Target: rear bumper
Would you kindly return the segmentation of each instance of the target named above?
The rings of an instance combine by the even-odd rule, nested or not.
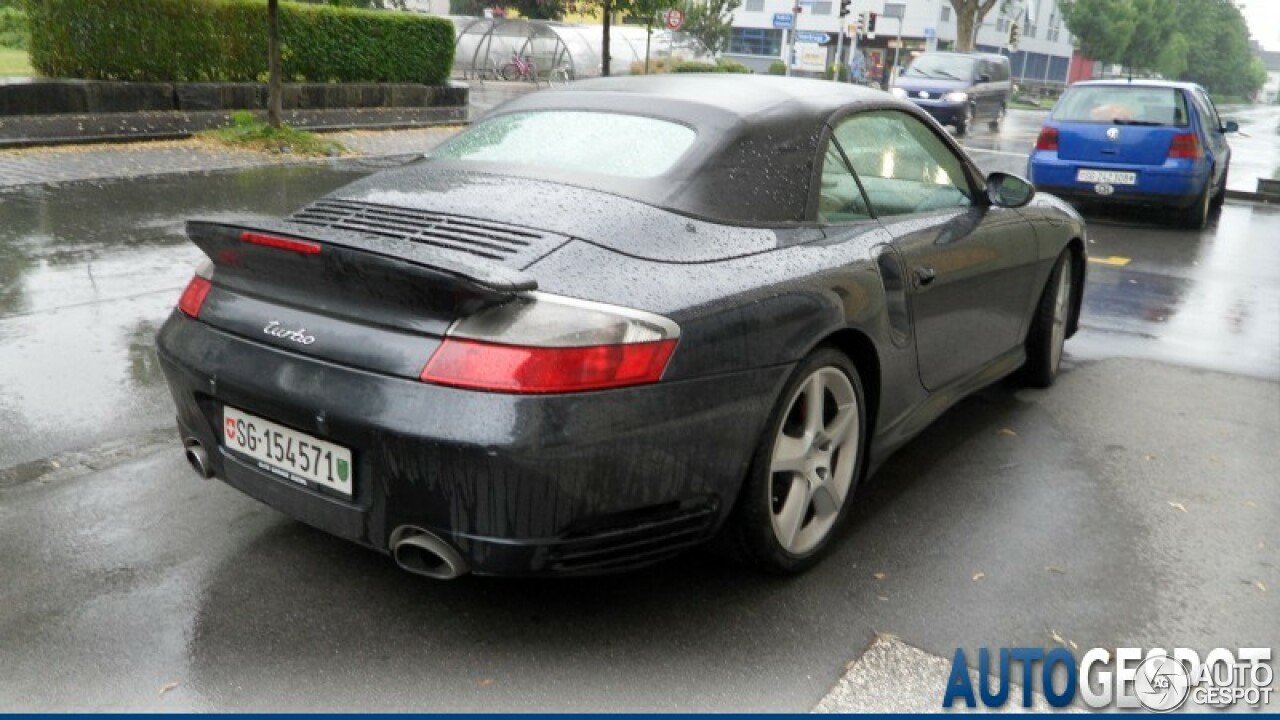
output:
[[[386,552],[392,531],[405,524],[429,530],[451,544],[478,574],[507,575],[592,573],[619,570],[655,562],[711,537],[732,505],[774,397],[790,368],[783,367],[697,380],[564,396],[518,396],[457,390],[325,364],[224,333],[175,313],[158,334],[158,355],[177,408],[179,431],[206,447],[215,477],[286,514],[337,536]],[[276,477],[224,447],[220,430],[224,403],[351,449],[355,492],[350,498]]]
[[[1185,208],[1195,203],[1209,179],[1209,167],[1197,167],[1186,161],[1168,161],[1162,166],[1142,166],[1060,160],[1054,152],[1035,151],[1028,160],[1028,176],[1037,189],[1079,202],[1088,202]],[[1138,182],[1134,185],[1110,185],[1110,194],[1098,193],[1097,183],[1077,181],[1077,171],[1083,168],[1137,173]]]

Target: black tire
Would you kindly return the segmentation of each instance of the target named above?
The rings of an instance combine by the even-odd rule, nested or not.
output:
[[[1227,182],[1230,166],[1228,162],[1224,170],[1216,191],[1211,200],[1211,205],[1212,209],[1217,210],[1221,208],[1225,202]]]
[[[993,132],[998,132],[1000,129],[1006,114],[1007,110],[1005,106],[1001,105],[998,110],[997,114],[993,119],[989,121],[988,127]]]
[[[974,117],[975,117],[973,105],[969,104],[965,108],[963,115],[955,121],[955,135],[958,137],[963,137],[970,131],[974,123]]]
[[[1209,219],[1212,199],[1211,194],[1212,176],[1206,179],[1204,187],[1192,205],[1181,212],[1178,216],[1178,225],[1190,230],[1202,230],[1207,227]]]
[[[760,569],[777,574],[798,574],[815,564],[825,552],[847,514],[862,471],[867,437],[864,394],[857,369],[845,354],[831,348],[820,348],[799,364],[780,395],[766,425],[726,530],[736,555]],[[806,421],[811,397],[819,397],[820,424],[811,427]],[[791,464],[808,470],[774,470]],[[827,468],[815,467],[825,452]],[[799,452],[787,453],[789,449],[808,448]],[[778,537],[787,533],[787,542]],[[845,426],[851,420],[857,427]],[[781,528],[790,525],[790,533]]]
[[[501,78],[506,81],[513,81],[521,77],[521,72],[518,66],[514,63],[509,63],[501,67],[500,74]]]
[[[1058,372],[1066,336],[1066,329],[1074,303],[1073,296],[1075,292],[1075,259],[1070,249],[1064,249],[1054,265],[1036,308],[1025,344],[1026,362],[1022,371],[1023,382],[1031,387],[1046,388],[1053,384]]]

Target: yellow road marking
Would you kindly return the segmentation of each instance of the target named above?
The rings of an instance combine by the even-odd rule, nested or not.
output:
[[[1104,257],[1106,258],[1096,257],[1090,257],[1089,262],[1113,266],[1122,267],[1127,265],[1131,262],[1131,258],[1115,256]]]

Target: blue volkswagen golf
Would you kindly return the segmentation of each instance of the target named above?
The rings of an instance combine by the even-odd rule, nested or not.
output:
[[[1076,82],[1065,91],[1042,128],[1028,162],[1028,174],[1037,188],[1081,203],[1145,205],[1175,209],[1179,224],[1196,230],[1206,227],[1211,209],[1224,201],[1230,158],[1226,134],[1238,130],[1236,122],[1223,123],[1207,92],[1197,84],[1143,79]]]

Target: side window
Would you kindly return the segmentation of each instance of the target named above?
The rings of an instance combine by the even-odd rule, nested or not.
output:
[[[819,194],[818,221],[828,223],[838,223],[869,219],[871,215],[862,192],[834,142],[829,142],[823,161]]]
[[[834,138],[848,158],[867,195],[872,211],[878,216],[898,215],[971,205],[973,191],[969,186],[961,161],[924,123],[905,113],[894,111],[871,111],[847,117],[835,129]]]
[[[1196,90],[1195,94],[1199,98],[1206,132],[1211,132],[1215,131],[1223,125],[1217,112],[1216,107],[1206,93],[1201,90]]]

